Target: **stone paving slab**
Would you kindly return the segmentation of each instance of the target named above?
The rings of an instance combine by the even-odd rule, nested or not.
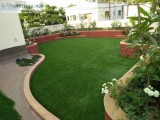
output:
[[[32,57],[26,53],[27,54],[22,54],[19,56],[12,57],[10,58],[4,57],[8,59],[2,59],[1,57],[0,64],[0,90],[8,97],[12,99],[15,103],[15,108],[21,116],[22,118],[22,120],[39,120],[39,119],[36,114],[35,115],[29,107],[26,101],[24,96],[23,87],[24,79],[25,75],[29,69],[29,67],[21,67],[17,65],[15,61],[16,61],[17,58],[25,58]]]

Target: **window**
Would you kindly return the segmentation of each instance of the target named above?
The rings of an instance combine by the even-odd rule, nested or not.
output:
[[[118,10],[118,15],[121,16],[122,12],[121,14],[121,10]]]
[[[76,19],[76,15],[71,15],[70,18],[70,20],[75,21]]]
[[[83,16],[83,19],[91,19],[92,15],[92,13],[89,13],[81,15]]]
[[[108,18],[109,16],[109,11],[105,11],[105,18]]]

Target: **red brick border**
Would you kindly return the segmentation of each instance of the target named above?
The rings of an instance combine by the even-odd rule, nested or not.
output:
[[[100,37],[111,38],[109,37],[116,38],[125,38],[127,37],[123,35],[123,30],[101,30],[97,31],[80,31],[80,35],[78,36],[67,36],[62,38],[73,37],[85,37],[83,36],[90,37]],[[61,38],[60,35],[60,33],[55,34],[49,35],[39,37],[31,38],[28,40],[33,41],[39,44],[42,43],[51,41],[58,40]]]
[[[47,35],[33,38],[28,39],[31,41],[35,41],[34,42],[39,44],[42,43],[51,41],[58,40],[60,36],[59,32],[58,34]]]
[[[39,50],[38,45],[39,44],[35,43],[34,44],[26,47],[29,54],[39,54]]]
[[[23,88],[25,97],[29,105],[38,115],[41,119],[46,120],[59,120],[59,118],[58,118],[51,113],[47,110],[38,102],[36,100],[32,94],[30,90],[30,82],[32,75],[37,68],[41,65],[45,58],[45,56],[41,54],[39,54],[41,57],[39,61],[30,68],[26,75],[24,80],[24,84]]]
[[[97,31],[81,31],[80,33],[81,35],[85,35],[89,37],[104,37],[111,38],[109,37],[114,38],[125,38],[125,36],[123,36],[123,30],[101,30]]]
[[[138,56],[135,56],[136,51],[140,50],[139,49],[139,47],[138,46],[134,48],[131,48],[131,44],[129,43],[124,42],[126,41],[121,41],[120,44],[120,52],[121,56],[132,58],[136,57]]]

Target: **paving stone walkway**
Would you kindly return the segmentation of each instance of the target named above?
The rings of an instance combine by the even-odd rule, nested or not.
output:
[[[0,90],[8,97],[12,99],[15,103],[15,108],[21,116],[22,118],[22,120],[39,120],[39,119],[36,114],[34,114],[28,105],[25,99],[23,89],[23,85],[24,77],[26,73],[29,69],[29,67],[21,67],[17,65],[15,61],[16,61],[17,58],[26,58],[30,57],[27,53],[16,56],[12,55],[12,57],[9,56],[4,58],[3,60],[1,57],[0,62]]]

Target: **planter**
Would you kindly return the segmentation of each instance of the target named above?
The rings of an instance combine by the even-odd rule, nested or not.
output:
[[[116,38],[120,38],[121,35],[123,35],[123,30],[99,30],[95,31],[81,31],[80,33],[81,35],[85,35],[89,37],[109,37]]]
[[[56,34],[46,35],[33,38],[30,38],[29,41],[33,41],[39,44],[42,43],[51,41],[59,39],[57,38],[61,36],[60,35],[59,33]]]
[[[38,54],[39,52],[38,45],[39,44],[35,43],[34,44],[26,47],[29,54]]]
[[[121,56],[132,58],[135,58],[141,56],[139,55],[134,54],[141,49],[139,48],[143,45],[142,44],[137,44],[137,46],[133,48],[131,48],[131,43],[126,43],[125,41],[121,41],[120,44],[120,52]],[[143,46],[143,52],[145,52],[145,50],[149,47],[144,45]]]
[[[123,35],[123,32],[125,31],[121,30],[95,30],[91,31],[80,31],[80,35],[71,36],[72,37],[86,37],[84,36],[89,37],[100,37],[111,38],[109,37],[114,38],[125,38],[127,37]],[[29,38],[29,41],[33,41],[39,44],[42,43],[51,41],[58,40],[61,38],[60,36],[60,33],[56,33],[58,34],[53,34],[49,35],[41,36],[33,38]],[[65,38],[67,37],[61,37],[64,38]],[[67,36],[68,38],[69,36]]]
[[[114,99],[107,93],[106,95],[105,93],[104,100],[105,116],[105,120],[128,120],[127,116],[126,118],[126,113],[116,104],[116,100]],[[125,86],[126,84],[125,80],[130,77],[133,77],[133,73],[132,72],[137,65],[134,65],[131,69],[120,78],[118,82],[123,85]]]

